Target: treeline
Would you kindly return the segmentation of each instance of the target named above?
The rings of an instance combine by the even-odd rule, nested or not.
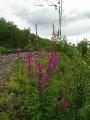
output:
[[[17,27],[17,26],[12,23],[14,22],[5,22],[7,21],[3,18],[1,18],[0,21],[0,46],[2,46],[8,48],[15,48],[20,47],[24,48],[25,45],[27,45],[29,37],[28,39],[28,37],[29,31],[27,29],[23,30],[21,30],[18,28]]]
[[[36,36],[33,34],[31,33],[30,35],[29,29],[25,29],[21,30],[15,25],[14,26],[13,22],[8,22],[3,18],[1,18],[0,21],[0,47],[5,47],[7,49],[16,49],[18,47],[23,48],[21,49],[26,50],[30,48],[30,46],[32,50],[35,50],[36,46]],[[40,42],[39,43],[41,48],[43,48],[44,45],[46,50],[47,48],[48,50],[47,45],[50,47],[49,44],[50,46],[50,42],[47,38],[47,40],[40,38],[39,39]]]

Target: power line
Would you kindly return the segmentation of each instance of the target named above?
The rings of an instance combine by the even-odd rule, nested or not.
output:
[[[47,0],[44,0],[45,2],[50,3],[48,6],[57,6],[57,5]],[[45,6],[41,4],[37,4],[36,0],[35,2],[35,6]]]
[[[45,1],[55,6],[57,5],[47,0],[43,0]]]

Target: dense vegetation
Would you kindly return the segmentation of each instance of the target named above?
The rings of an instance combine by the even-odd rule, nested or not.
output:
[[[89,43],[86,39],[82,41],[76,46],[70,44],[65,40],[61,41],[57,44],[57,51],[56,53],[51,51],[46,54],[37,57],[32,53],[34,52],[27,53],[23,59],[20,58],[20,49],[18,48],[16,51],[17,55],[17,59],[16,61],[12,66],[12,72],[10,75],[6,85],[4,89],[0,88],[0,120],[89,120],[90,118],[90,48]],[[20,30],[14,25],[10,23],[6,23],[5,19],[1,19],[0,27],[4,28],[0,30],[0,44],[2,51],[8,49],[15,49],[19,46],[22,50],[29,50],[28,41],[29,31],[27,30]],[[51,42],[47,40],[45,41],[44,39],[40,39],[40,44],[39,48],[40,48],[46,51],[50,51],[51,46]],[[35,39],[35,35],[31,34],[31,47],[32,47],[34,51],[36,46],[35,47],[36,42]],[[8,24],[12,26],[13,30],[9,31],[8,27]],[[13,34],[11,38],[10,40],[10,35],[12,33]],[[14,30],[16,30],[18,34],[14,33],[15,32]],[[5,24],[4,27],[1,23]],[[6,31],[10,32],[10,34],[8,33]]]
[[[17,28],[17,26],[12,23],[14,22],[6,22],[5,19],[1,18],[0,21],[0,47],[2,50],[3,52],[6,48],[6,50],[16,51],[14,50],[18,47],[17,46],[21,48],[25,51],[29,49],[30,47],[31,46],[32,46],[32,50],[35,50],[36,44],[36,37],[35,35],[31,33],[31,35],[29,29],[19,30],[21,29]],[[45,49],[48,49],[47,46],[50,46],[50,41],[47,39],[39,38],[40,44],[39,44],[42,49],[43,49],[43,46],[45,46]],[[30,42],[28,41],[31,40]]]

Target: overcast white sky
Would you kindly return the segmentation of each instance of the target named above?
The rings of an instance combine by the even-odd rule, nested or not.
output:
[[[31,31],[35,33],[35,24],[39,25],[38,26],[38,32],[39,36],[45,37],[49,37],[50,38],[52,34],[52,23],[54,23],[56,31],[58,28],[58,13],[53,6],[47,6],[51,4],[46,2],[46,1],[53,2],[51,3],[57,4],[57,2],[58,0],[21,0],[0,0],[0,17],[4,17],[7,21],[13,21],[18,27],[22,29],[25,28],[31,27]],[[90,0],[62,0],[63,2],[63,11],[62,26],[62,30],[64,36],[65,34],[71,43],[76,43],[81,40],[85,37],[89,39],[90,41]],[[42,7],[36,7],[35,4],[40,4],[45,5]]]

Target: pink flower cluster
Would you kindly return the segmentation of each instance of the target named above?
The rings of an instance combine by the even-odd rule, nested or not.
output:
[[[62,98],[61,101],[62,107],[66,109],[68,106],[68,101],[64,98]]]
[[[50,54],[48,58],[48,62],[46,63],[46,67],[44,70],[41,64],[37,67],[37,76],[38,76],[40,80],[39,79],[39,84],[42,88],[45,87],[46,83],[47,85],[46,79],[47,81],[49,77],[47,75],[47,70],[55,71],[53,70],[55,70],[58,63],[58,57],[56,53],[54,52],[50,53]]]
[[[58,63],[58,57],[56,53],[54,52],[53,52],[49,54],[48,61],[46,65],[46,69],[49,70],[55,71],[53,70],[55,70]]]

